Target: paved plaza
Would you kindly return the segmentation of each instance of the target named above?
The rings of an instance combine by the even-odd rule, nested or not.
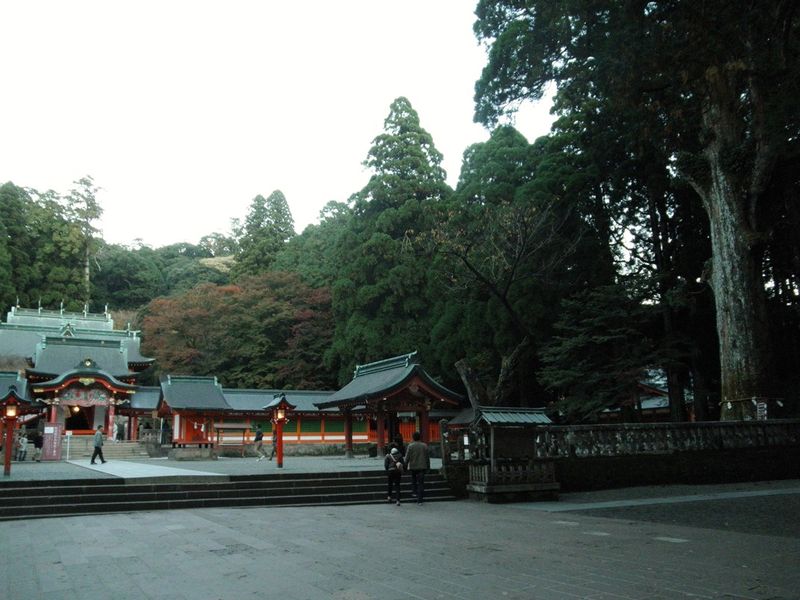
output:
[[[0,522],[0,596],[5,600],[67,599],[218,599],[271,598],[291,600],[337,599],[361,600],[514,598],[539,600],[594,599],[800,599],[800,480],[706,486],[665,486],[562,495],[560,502],[491,505],[467,500],[423,504],[285,508],[193,509]],[[275,470],[274,466],[249,460],[231,459],[198,463],[136,461],[145,468],[169,468],[217,474]],[[335,464],[354,470],[381,467],[377,459],[287,458],[285,470],[320,471]],[[116,475],[70,463],[20,465],[42,467],[78,478],[78,474],[111,477]]]

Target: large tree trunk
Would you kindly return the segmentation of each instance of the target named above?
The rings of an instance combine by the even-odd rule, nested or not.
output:
[[[704,182],[691,182],[700,195],[709,217],[712,251],[712,269],[710,284],[714,294],[717,331],[720,351],[721,392],[720,413],[722,420],[754,418],[754,399],[769,396],[770,373],[771,369],[766,296],[760,270],[757,209],[773,170],[775,158],[775,132],[765,125],[766,109],[758,82],[754,77],[747,78],[750,122],[742,118],[743,105],[741,87],[744,75],[742,63],[733,63],[706,69],[707,96],[703,110],[703,123],[708,141],[704,151],[708,169]],[[746,156],[741,151],[750,141],[753,153]]]
[[[768,325],[765,294],[755,254],[746,234],[749,229],[743,219],[735,193],[720,165],[711,165],[714,173],[709,199],[713,267],[710,284],[714,293],[720,353],[721,381],[721,420],[752,418],[754,411],[753,398],[769,396],[770,364],[768,345]]]

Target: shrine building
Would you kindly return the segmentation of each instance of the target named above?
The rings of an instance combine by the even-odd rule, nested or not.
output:
[[[267,406],[277,397],[284,397],[294,408],[283,430],[284,444],[343,446],[346,454],[352,455],[354,444],[371,444],[379,451],[398,434],[408,441],[417,429],[428,442],[440,439],[438,420],[456,415],[466,401],[463,396],[435,382],[416,360],[416,352],[355,367],[353,379],[340,390],[240,389],[223,388],[215,376],[162,375],[159,386],[143,385],[139,381],[155,361],[141,355],[139,331],[116,329],[108,309],[99,314],[13,307],[0,326],[0,361],[16,370],[0,371],[0,400],[12,394],[21,408],[17,426],[42,429],[45,423],[65,435],[90,436],[101,424],[110,436],[117,432],[117,439],[136,440],[145,435],[173,447],[244,448],[252,442],[256,427],[260,425],[268,441],[273,431]]]

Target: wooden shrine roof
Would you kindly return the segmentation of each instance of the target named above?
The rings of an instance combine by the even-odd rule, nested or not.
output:
[[[443,386],[431,378],[423,368],[414,360],[416,352],[371,363],[357,366],[352,380],[345,386],[333,394],[326,401],[315,403],[320,408],[351,408],[361,405],[367,405],[372,401],[381,400],[413,385],[420,384],[434,400],[454,405],[460,405],[464,400],[463,396]]]
[[[85,360],[90,358],[95,364],[97,369],[104,371],[118,378],[133,375],[128,367],[127,352],[118,340],[94,340],[74,338],[46,337],[37,348],[34,357],[34,367],[28,370],[30,374],[55,376],[70,370]]]
[[[272,401],[276,395],[284,394],[288,402],[295,407],[294,412],[336,412],[335,409],[321,411],[315,404],[324,401],[332,395],[334,391],[315,391],[271,389],[263,390],[241,389],[224,389],[223,393],[227,402],[234,410],[242,412],[263,412],[265,407]]]
[[[223,393],[222,388],[215,377],[186,376],[168,375],[161,383],[161,397],[159,405],[165,404],[174,410],[184,410],[214,412],[229,412],[233,409],[227,402]]]

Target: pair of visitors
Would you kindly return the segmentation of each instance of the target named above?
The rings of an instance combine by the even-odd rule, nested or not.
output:
[[[400,488],[403,471],[407,469],[411,472],[412,484],[412,494],[416,499],[417,505],[422,505],[424,497],[424,474],[430,467],[430,458],[428,446],[421,439],[421,435],[418,431],[413,434],[413,441],[405,450],[404,456],[396,444],[392,446],[384,461],[384,466],[387,473],[387,500],[390,502],[394,501],[397,506],[401,506]]]
[[[19,438],[17,442],[17,449],[16,460],[20,462],[25,462],[28,448],[28,439],[26,434],[22,433]]]

